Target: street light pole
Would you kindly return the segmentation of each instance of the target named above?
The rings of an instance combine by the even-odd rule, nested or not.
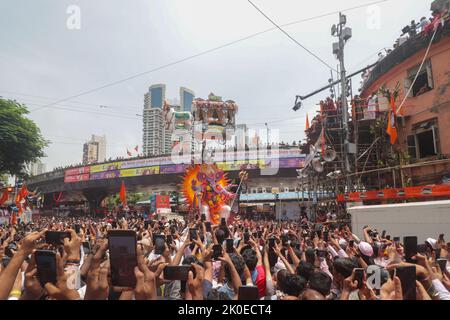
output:
[[[347,175],[351,172],[349,157],[349,148],[350,144],[349,139],[349,129],[348,125],[349,119],[348,112],[347,97],[348,91],[347,84],[346,71],[344,61],[344,50],[346,42],[352,37],[352,29],[344,26],[346,25],[346,16],[339,12],[339,22],[337,25],[333,25],[331,30],[332,36],[338,37],[338,42],[333,44],[333,51],[340,63],[340,72],[341,94],[340,100],[342,113],[344,149],[344,161],[343,172]],[[347,188],[350,188],[350,178],[347,178]]]

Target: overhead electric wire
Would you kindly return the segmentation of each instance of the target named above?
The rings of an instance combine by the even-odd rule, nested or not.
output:
[[[85,95],[131,80],[147,74],[149,74],[192,59],[221,49],[235,44],[255,37],[260,35],[277,29],[279,27],[274,27],[258,32],[252,34],[244,37],[224,44],[178,60],[160,66],[122,79],[85,91],[79,93],[56,101],[34,109],[29,111],[32,112],[37,111],[59,103],[63,102]],[[280,25],[282,27],[288,26],[309,21],[343,12],[354,10],[376,4],[387,2],[393,0],[381,0],[379,1],[375,1],[361,5],[356,6],[315,16],[303,19]]]
[[[336,70],[326,62],[317,55],[307,48],[302,44],[294,38],[268,16],[257,6],[250,0],[247,0],[250,4],[268,20],[275,26],[285,35],[296,44],[299,46],[311,55],[320,62],[326,66],[330,69],[336,71],[337,73],[337,70]]]
[[[103,108],[124,109],[134,109],[139,110],[142,108],[140,107],[138,108],[134,106],[133,107],[129,106],[115,106],[107,104],[91,103],[76,101],[67,101],[67,103],[78,104],[89,106],[93,106]],[[0,89],[0,93],[5,93],[11,95],[22,96],[40,99],[43,100],[50,100],[52,101],[58,98],[36,95],[28,94],[24,93]]]

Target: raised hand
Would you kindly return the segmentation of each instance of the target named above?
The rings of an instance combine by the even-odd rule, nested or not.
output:
[[[403,294],[401,286],[401,282],[399,277],[395,276],[393,280],[392,281],[390,277],[388,280],[381,288],[380,292],[381,298],[381,300],[403,300]]]
[[[101,265],[101,261],[108,247],[107,241],[105,241],[100,247],[97,251],[92,259],[89,270],[86,283],[86,291],[84,299],[87,300],[106,300],[108,296],[109,290],[108,278],[109,266],[109,261],[105,262],[104,265]]]
[[[69,231],[71,235],[71,238],[64,238],[64,249],[67,254],[67,260],[77,260],[79,261],[81,257],[79,256],[81,255],[80,248],[82,243],[82,239],[76,234],[75,230],[71,229],[68,229],[68,233]]]
[[[189,271],[187,285],[191,294],[193,300],[203,300],[203,288],[204,270],[200,265],[196,264],[193,263],[192,266],[195,270],[195,278],[192,271]]]
[[[36,300],[43,296],[45,292],[44,288],[40,284],[39,280],[37,277],[37,270],[34,255],[33,255],[30,263],[29,263],[25,272],[25,279],[24,283],[25,291],[24,300]]]
[[[53,298],[57,300],[79,300],[80,296],[77,290],[73,289],[69,289],[67,285],[67,280],[68,278],[64,271],[64,263],[62,257],[58,251],[56,254],[56,268],[57,280],[56,284],[50,283],[45,283],[45,288],[49,295]]]

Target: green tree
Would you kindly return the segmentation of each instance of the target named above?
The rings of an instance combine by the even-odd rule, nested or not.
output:
[[[44,139],[38,126],[30,119],[25,116],[29,113],[26,106],[15,101],[0,98],[0,174],[6,174],[15,175],[22,177],[25,173],[25,166],[45,156],[43,149],[48,145],[49,141]]]

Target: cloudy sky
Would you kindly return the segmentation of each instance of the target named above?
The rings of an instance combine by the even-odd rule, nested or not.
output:
[[[166,83],[168,98],[177,98],[180,85],[193,89],[198,97],[205,97],[211,92],[236,101],[241,106],[236,120],[258,130],[267,122],[272,130],[279,129],[281,140],[290,141],[303,139],[306,111],[312,117],[323,94],[307,100],[299,112],[292,111],[295,95],[308,93],[324,85],[330,77],[330,69],[310,55],[276,29],[256,34],[274,27],[246,0],[70,0],[1,0],[0,5],[0,96],[15,99],[26,104],[32,111],[29,116],[38,124],[46,138],[53,142],[46,150],[47,158],[42,159],[48,168],[80,162],[82,157],[82,144],[93,134],[107,135],[107,157],[126,156],[126,149],[142,144],[142,121],[143,95],[151,84]],[[331,0],[315,1],[293,0],[251,0],[279,25],[290,24],[284,28],[290,35],[333,67],[338,64],[331,52],[332,39],[329,27],[339,19],[336,11],[354,8],[345,12],[349,27],[353,27],[353,36],[346,46],[346,67],[350,73],[375,61],[379,50],[391,46],[404,26],[414,19],[429,15],[430,0],[388,0],[365,6],[377,0]],[[79,29],[72,23],[74,4],[80,11]],[[206,53],[176,64],[170,64],[206,51]],[[358,87],[360,77],[355,77],[353,86]]]

